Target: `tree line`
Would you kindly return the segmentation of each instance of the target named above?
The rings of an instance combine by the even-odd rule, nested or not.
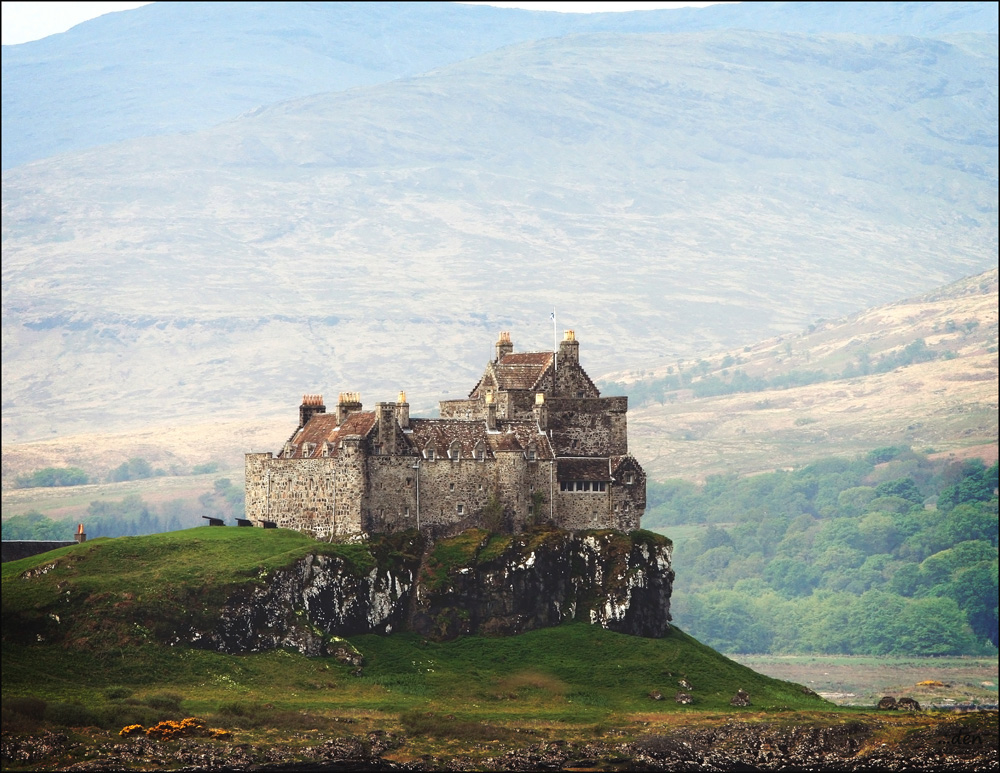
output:
[[[17,488],[78,486],[102,481],[96,476],[88,475],[83,469],[76,467],[47,467],[15,478]],[[106,478],[106,482],[119,482],[171,475],[179,475],[183,473],[175,467],[168,471],[162,468],[155,468],[144,458],[134,457],[109,471]],[[210,474],[218,471],[220,465],[216,462],[209,462],[193,466],[191,471],[192,475]]]
[[[79,522],[83,522],[88,539],[103,537],[137,536],[184,529],[206,524],[204,516],[219,518],[231,523],[244,515],[244,493],[242,488],[232,484],[229,479],[221,478],[214,482],[212,491],[203,494],[195,500],[176,499],[157,505],[148,504],[138,495],[129,495],[120,500],[91,502],[83,516],[60,520],[53,520],[35,510],[3,519],[2,534],[4,540],[31,540],[64,541],[72,540]]]
[[[729,355],[721,362],[721,370],[718,374],[709,373],[710,367],[706,361],[699,361],[685,371],[680,366],[668,368],[668,373],[661,378],[642,380],[629,384],[614,382],[601,382],[600,387],[605,394],[627,394],[635,406],[664,402],[677,397],[673,393],[689,388],[694,396],[700,398],[739,393],[750,393],[786,389],[842,379],[888,372],[904,366],[940,358],[951,359],[957,356],[951,350],[938,351],[928,348],[924,339],[917,339],[901,349],[885,353],[873,358],[863,351],[839,373],[816,370],[793,370],[769,377],[753,376],[738,368],[730,369],[740,361]]]

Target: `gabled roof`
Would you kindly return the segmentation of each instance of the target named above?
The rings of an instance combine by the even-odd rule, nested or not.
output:
[[[334,444],[330,455],[337,455],[337,441],[347,436],[359,435],[363,437],[370,433],[376,422],[375,412],[356,412],[348,415],[338,427],[336,414],[314,414],[306,424],[295,433],[290,442],[294,448],[294,452],[290,458],[309,458],[322,456],[323,443]],[[309,444],[312,448],[311,454],[303,454],[304,444]]]
[[[553,352],[524,352],[507,354],[498,362],[489,362],[484,374],[470,393],[470,397],[480,396],[480,391],[488,375],[500,391],[517,390],[534,390],[553,364]]]
[[[496,364],[491,363],[499,390],[529,390],[534,388],[551,364],[554,355],[550,352],[509,353]]]
[[[615,456],[610,457],[610,467],[612,475],[617,478],[626,470],[637,472],[642,475],[646,475],[645,474],[635,457],[630,454]]]

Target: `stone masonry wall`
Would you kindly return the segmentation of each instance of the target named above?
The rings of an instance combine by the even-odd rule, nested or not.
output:
[[[595,457],[627,454],[627,431],[624,411],[618,411],[622,398],[572,399],[554,398],[548,401],[548,425],[552,430],[552,438],[558,453],[566,455]]]

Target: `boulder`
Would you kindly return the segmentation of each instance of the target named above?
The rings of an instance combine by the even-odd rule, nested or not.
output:
[[[740,707],[750,706],[751,704],[750,697],[748,693],[741,689],[740,688],[730,701],[730,705]]]
[[[879,701],[876,707],[879,710],[896,710],[898,706],[895,698],[891,696],[884,696]]]
[[[675,702],[679,704],[686,705],[693,703],[693,697],[688,693],[678,691],[675,696]]]

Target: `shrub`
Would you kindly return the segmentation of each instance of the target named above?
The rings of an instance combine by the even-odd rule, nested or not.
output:
[[[132,696],[133,692],[131,689],[118,686],[113,686],[104,690],[104,695],[108,700],[117,701],[122,701]]]
[[[11,698],[3,702],[4,711],[12,711],[26,718],[36,720],[40,722],[45,718],[45,711],[47,704],[40,698],[35,698],[31,696],[27,696],[23,698]],[[4,721],[4,725],[8,724]]]
[[[91,709],[78,703],[53,703],[48,705],[46,712],[46,720],[56,725],[67,727],[84,727],[101,725],[98,715]]]
[[[143,699],[143,703],[151,708],[156,709],[162,712],[180,712],[180,704],[183,699],[180,695],[166,692],[150,695]]]

